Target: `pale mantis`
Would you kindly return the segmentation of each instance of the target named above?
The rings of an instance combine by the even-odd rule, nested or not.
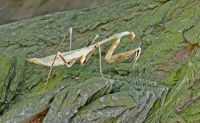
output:
[[[123,32],[115,34],[105,39],[94,44],[91,44],[90,46],[75,50],[72,50],[71,52],[71,34],[73,33],[70,33],[70,51],[61,53],[60,51],[57,51],[57,53],[53,55],[47,56],[43,58],[32,58],[26,59],[30,62],[41,65],[50,67],[50,70],[45,85],[47,85],[48,80],[52,71],[52,68],[55,66],[65,65],[69,68],[70,67],[79,59],[80,59],[80,63],[82,64],[86,63],[96,48],[99,48],[100,66],[100,73],[103,78],[101,63],[101,45],[110,41],[113,41],[112,44],[105,57],[105,61],[108,63],[115,62],[115,61],[124,60],[129,58],[133,55],[135,55],[134,61],[136,62],[139,57],[141,52],[141,48],[139,47],[135,49],[125,52],[114,55],[113,54],[114,51],[119,44],[122,37],[127,36],[131,40],[133,40],[135,36],[136,35],[132,32],[125,31],[127,32]],[[70,32],[73,30],[69,29],[71,30]]]

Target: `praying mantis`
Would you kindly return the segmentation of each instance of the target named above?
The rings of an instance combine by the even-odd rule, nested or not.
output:
[[[69,68],[74,65],[75,62],[80,59],[80,63],[82,64],[86,63],[96,48],[99,48],[99,53],[100,63],[99,61],[100,67],[100,73],[102,77],[103,78],[104,78],[101,65],[101,45],[102,45],[108,42],[112,41],[112,45],[108,51],[105,57],[105,61],[108,63],[111,63],[116,61],[125,60],[133,56],[134,55],[135,56],[134,59],[135,63],[137,61],[139,57],[141,52],[141,48],[139,47],[135,49],[125,52],[113,55],[114,50],[116,49],[120,42],[122,37],[126,36],[131,40],[133,40],[135,38],[135,34],[132,32],[124,31],[126,32],[117,33],[103,40],[96,43],[92,44],[87,47],[81,48],[82,49],[71,50],[71,42],[72,32],[72,28],[70,28],[70,51],[66,52],[62,52],[62,53],[58,50],[56,54],[48,56],[41,58],[29,58],[27,59],[29,62],[45,66],[50,67],[50,68],[46,82],[45,86],[46,86],[51,74],[52,70],[54,66],[66,65]],[[94,40],[92,42],[98,37],[97,35]]]

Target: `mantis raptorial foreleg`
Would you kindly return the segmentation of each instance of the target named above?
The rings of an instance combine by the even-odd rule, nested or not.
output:
[[[114,55],[113,54],[114,50],[116,49],[120,42],[120,38],[118,38],[114,40],[112,45],[108,51],[105,57],[106,62],[110,63],[113,62],[121,60],[125,60],[129,58],[134,54],[135,54],[134,62],[135,60],[136,62],[139,57],[141,52],[141,48],[139,47],[130,51],[125,52]]]
[[[106,62],[110,63],[115,61],[112,61],[112,56],[114,51],[119,44],[120,42],[120,38],[115,39],[112,44],[112,45],[108,51],[105,57]]]
[[[134,61],[137,61],[138,57],[139,58],[141,50],[140,46],[139,48],[137,48],[133,50],[121,53],[114,55],[109,58],[109,60],[107,60],[109,63],[121,60],[125,60],[129,58],[133,55],[135,55]]]

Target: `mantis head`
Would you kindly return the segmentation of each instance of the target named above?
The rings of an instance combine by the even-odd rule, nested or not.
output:
[[[132,40],[135,38],[135,34],[132,32],[131,31],[128,35],[128,37],[131,41]]]

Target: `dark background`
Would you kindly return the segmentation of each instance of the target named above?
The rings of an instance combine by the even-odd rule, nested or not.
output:
[[[49,13],[51,13],[61,11],[78,9],[87,8],[91,8],[108,4],[111,4],[112,2],[116,2],[116,0],[0,0],[0,24],[3,24],[21,20],[24,19],[30,18],[36,16],[43,15]]]

